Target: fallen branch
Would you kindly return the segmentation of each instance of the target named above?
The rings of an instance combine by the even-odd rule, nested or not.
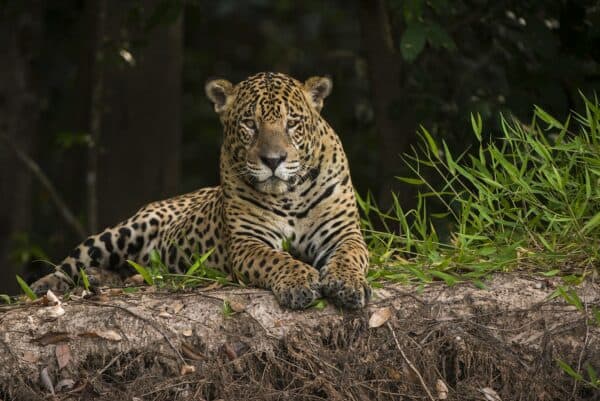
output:
[[[290,311],[281,309],[267,290],[228,288],[206,292],[172,293],[144,287],[132,294],[111,289],[84,301],[74,296],[60,305],[65,314],[50,314],[52,307],[41,302],[0,307],[0,400],[41,399],[49,395],[49,380],[58,399],[132,399],[152,395],[152,400],[242,400],[406,400],[465,399],[482,399],[482,394],[492,394],[503,400],[564,400],[572,396],[573,380],[556,365],[559,358],[575,368],[589,365],[598,370],[600,358],[599,328],[586,320],[585,314],[557,299],[547,300],[554,288],[552,283],[502,274],[486,283],[486,291],[466,284],[453,287],[431,285],[418,295],[411,287],[389,284],[376,291],[376,297],[366,310],[354,312],[340,311],[329,305],[323,310]],[[600,305],[600,285],[586,281],[580,294],[590,311]],[[593,389],[579,382],[572,400],[593,399]],[[224,300],[236,305],[236,313],[222,309]]]
[[[412,371],[416,374],[419,380],[422,387],[431,401],[435,401],[434,397],[429,390],[422,376],[418,370],[406,355],[402,349],[395,333],[392,327],[388,321],[387,326],[389,329],[398,349],[402,356],[404,360],[408,365]]]

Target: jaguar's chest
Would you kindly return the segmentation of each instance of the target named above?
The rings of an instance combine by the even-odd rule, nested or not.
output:
[[[276,249],[287,251],[297,258],[311,264],[319,256],[328,233],[332,231],[332,226],[346,218],[343,206],[331,201],[340,195],[334,190],[326,200],[322,197],[307,199],[288,209],[288,214],[284,217],[271,219],[273,229],[281,239],[281,243],[274,244]]]

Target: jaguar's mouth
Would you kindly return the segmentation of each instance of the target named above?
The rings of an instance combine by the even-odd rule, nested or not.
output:
[[[256,181],[254,185],[257,190],[264,193],[275,194],[281,194],[289,191],[290,186],[288,181],[274,175],[261,181]]]
[[[285,182],[289,181],[287,180],[282,178],[274,174],[270,176],[261,180],[259,179],[257,179],[257,183],[278,182],[277,181]]]

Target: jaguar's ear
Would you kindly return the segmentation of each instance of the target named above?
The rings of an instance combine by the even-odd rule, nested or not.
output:
[[[207,82],[205,86],[205,91],[208,98],[213,102],[215,110],[219,115],[224,111],[225,111],[229,103],[229,101],[233,92],[233,85],[229,81],[221,79],[215,79]]]
[[[307,92],[309,96],[309,100],[319,113],[323,106],[323,100],[331,93],[332,87],[332,82],[330,78],[324,77],[320,77],[317,76],[307,79],[304,84],[304,87]]]

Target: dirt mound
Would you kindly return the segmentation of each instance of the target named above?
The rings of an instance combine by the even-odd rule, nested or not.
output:
[[[205,293],[172,294],[148,291],[135,294],[106,295],[99,299],[63,302],[64,315],[48,321],[47,307],[36,305],[13,307],[0,314],[4,351],[0,357],[0,400],[52,399],[51,386],[57,400],[433,400],[441,399],[458,400],[600,400],[600,392],[573,379],[556,364],[559,358],[579,370],[589,365],[600,371],[599,329],[586,314],[558,299],[547,300],[555,285],[550,281],[525,279],[514,276],[495,276],[484,291],[465,284],[453,287],[432,285],[420,294],[408,288],[390,284],[377,291],[377,297],[367,310],[350,313],[331,308],[298,312],[282,311],[266,291],[227,289]],[[588,283],[578,289],[586,311],[600,305],[599,285]],[[238,312],[231,314],[231,307],[223,309],[223,300],[228,300]]]

